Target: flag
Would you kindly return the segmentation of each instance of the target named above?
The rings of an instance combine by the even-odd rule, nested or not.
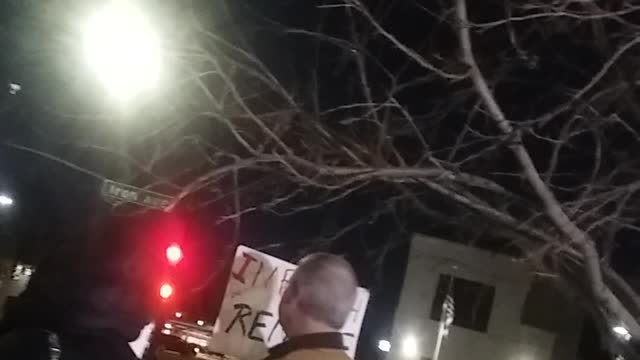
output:
[[[442,310],[442,316],[441,318],[444,324],[443,330],[445,337],[448,333],[450,327],[454,320],[455,312],[455,305],[453,297],[451,294],[447,294],[443,303]]]

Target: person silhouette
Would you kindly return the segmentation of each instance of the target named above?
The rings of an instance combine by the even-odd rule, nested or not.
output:
[[[265,360],[349,360],[340,330],[345,323],[351,311],[356,298],[358,284],[355,274],[350,264],[340,256],[324,253],[316,253],[303,258],[291,278],[289,284],[282,297],[279,307],[279,316],[282,327],[287,336],[287,340],[269,350],[269,355]]]

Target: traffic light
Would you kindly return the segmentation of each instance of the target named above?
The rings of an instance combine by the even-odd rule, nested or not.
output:
[[[159,293],[160,297],[165,300],[168,300],[172,296],[174,292],[174,288],[172,284],[168,282],[163,282],[160,288]]]
[[[169,261],[169,264],[174,266],[182,260],[183,254],[181,247],[177,244],[172,244],[168,247],[167,247],[165,252],[167,260]]]
[[[159,290],[159,295],[163,301],[168,301],[174,296],[175,292],[175,288],[174,284],[172,280],[176,277],[176,271],[175,267],[183,258],[183,253],[182,249],[180,245],[176,243],[172,243],[165,248],[165,255],[164,253],[166,259],[164,280],[161,284]]]

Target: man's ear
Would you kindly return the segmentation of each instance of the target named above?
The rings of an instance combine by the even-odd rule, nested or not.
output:
[[[286,288],[283,294],[282,300],[285,300],[287,304],[288,303],[289,303],[299,296],[299,290],[298,285],[294,279],[292,279]]]
[[[294,300],[294,295],[290,288],[287,288],[283,294],[282,298],[281,299],[281,303],[288,305],[292,304],[293,298]]]

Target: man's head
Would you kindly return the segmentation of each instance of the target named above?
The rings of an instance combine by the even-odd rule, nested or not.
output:
[[[323,253],[317,253],[308,256],[301,260],[297,269],[291,278],[288,287],[283,295],[279,310],[280,320],[284,329],[288,336],[292,336],[318,332],[337,331],[343,326],[352,309],[355,300],[357,288],[357,281],[353,270],[349,263],[339,256]]]

